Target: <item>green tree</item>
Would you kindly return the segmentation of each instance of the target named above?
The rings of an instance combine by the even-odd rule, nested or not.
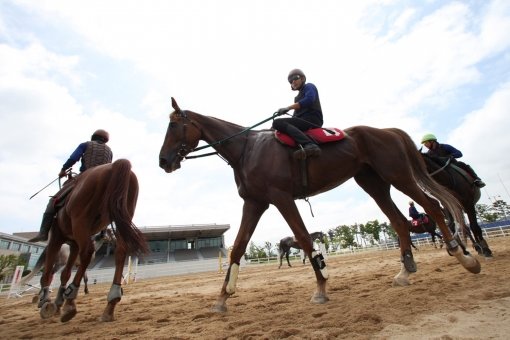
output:
[[[375,221],[369,221],[364,224],[360,224],[360,228],[363,236],[365,240],[366,240],[372,245],[376,243],[379,243],[380,239],[380,234],[382,230],[382,227],[378,220],[373,220]]]
[[[476,204],[475,207],[476,212],[479,219],[483,222],[492,222],[497,221],[498,217],[497,213],[493,211],[493,207],[485,204]]]
[[[271,257],[273,255],[272,250],[272,243],[267,241],[266,240],[264,247],[264,248],[266,251],[267,257]]]
[[[17,265],[22,265],[26,267],[27,262],[26,261],[26,260],[18,255],[10,254],[12,255],[0,255],[0,281],[4,279],[7,276],[13,273]]]
[[[492,210],[497,216],[497,220],[504,219],[507,220],[510,215],[510,208],[506,202],[502,200],[497,200],[493,202],[492,206]]]

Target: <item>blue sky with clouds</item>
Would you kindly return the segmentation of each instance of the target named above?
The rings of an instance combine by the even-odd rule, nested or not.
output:
[[[175,97],[182,108],[249,126],[266,118],[280,107],[290,105],[295,94],[291,92],[285,77],[290,69],[300,67],[319,89],[326,125],[343,128],[361,124],[379,127],[398,127],[408,132],[418,144],[423,133],[430,132],[463,151],[465,161],[473,166],[488,185],[483,191],[482,204],[497,196],[510,203],[510,160],[506,155],[510,142],[506,135],[510,124],[510,3],[506,1],[319,1],[259,1],[255,2],[190,0],[186,1],[18,1],[0,0],[0,232],[36,231],[49,195],[58,190],[56,184],[29,201],[31,195],[55,178],[63,163],[78,144],[88,139],[95,129],[104,128],[110,132],[114,158],[129,158],[139,179],[141,189],[135,220],[138,227],[211,223],[232,224],[226,236],[227,244],[233,244],[240,220],[242,201],[237,194],[231,168],[217,157],[186,161],[178,172],[167,174],[158,167],[158,155],[167,125],[171,96]],[[297,204],[310,231],[325,230],[339,225],[385,218],[371,199],[351,180],[339,188],[310,199],[315,216],[311,217],[307,203],[300,200]],[[256,243],[275,242],[292,232],[272,206],[263,217],[252,238]],[[406,213],[408,198],[392,190],[395,202]]]

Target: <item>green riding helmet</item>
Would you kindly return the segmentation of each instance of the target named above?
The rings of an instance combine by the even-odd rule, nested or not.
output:
[[[437,139],[435,135],[431,133],[427,134],[425,134],[422,138],[421,144],[422,142],[422,144],[428,141],[437,141]]]

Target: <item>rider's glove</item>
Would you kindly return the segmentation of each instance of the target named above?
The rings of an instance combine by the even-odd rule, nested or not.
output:
[[[280,116],[286,114],[290,109],[286,107],[285,108],[281,108],[277,111],[277,115]]]
[[[62,169],[59,173],[59,175],[58,173],[59,178],[65,177],[66,175],[66,174],[65,170]]]

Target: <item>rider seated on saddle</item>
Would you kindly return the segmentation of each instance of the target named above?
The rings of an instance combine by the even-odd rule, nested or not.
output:
[[[419,213],[415,207],[413,201],[409,201],[409,216],[414,220],[420,222],[418,223],[422,223],[425,216],[425,214],[423,213]]]
[[[438,143],[436,138],[434,134],[429,133],[422,137],[422,143],[426,146],[428,150],[427,154],[432,157],[441,158],[450,158],[451,162],[455,165],[461,168],[466,171],[469,175],[473,177],[473,182],[477,187],[481,188],[486,185],[478,176],[474,170],[467,164],[456,159],[462,157],[462,152],[458,150],[451,145],[447,144]]]
[[[313,128],[320,128],[323,124],[323,116],[318,91],[315,85],[311,83],[306,83],[306,75],[299,69],[292,69],[288,75],[288,80],[293,91],[298,91],[293,104],[278,110],[278,116],[282,115],[293,109],[294,111],[293,116],[289,118],[274,119],[272,126],[273,128],[290,136],[300,145],[300,149],[294,152],[294,158],[299,159],[303,159],[307,157],[320,156],[321,150],[317,144],[303,132]]]
[[[112,162],[112,151],[106,144],[109,140],[109,133],[104,130],[100,129],[95,131],[91,137],[91,140],[80,144],[65,163],[58,175],[60,178],[66,176],[68,170],[77,162],[81,159],[81,164],[80,171],[81,173],[92,167]],[[56,200],[62,201],[65,196],[70,193],[74,185],[74,180],[66,182],[63,188],[52,197],[50,199],[44,213],[39,233],[37,236],[29,240],[29,242],[47,241],[49,231],[52,225],[57,212]]]

